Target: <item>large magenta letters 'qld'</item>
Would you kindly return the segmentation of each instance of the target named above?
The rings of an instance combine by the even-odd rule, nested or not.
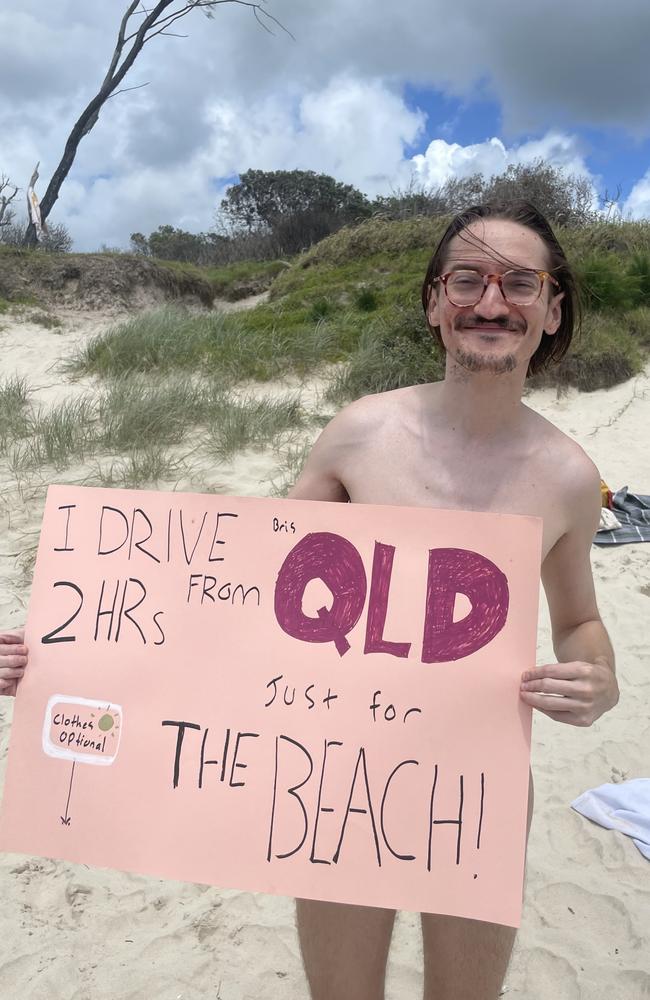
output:
[[[340,535],[327,532],[309,533],[290,551],[280,569],[276,582],[274,602],[276,619],[286,634],[303,641],[317,643],[333,642],[341,657],[351,648],[346,637],[360,619],[366,599],[367,579],[362,559],[354,545]],[[506,576],[493,562],[476,552],[458,548],[438,548],[429,551],[422,652],[422,663],[448,662],[467,657],[489,643],[505,626],[509,605],[509,590]],[[383,634],[387,613],[394,552],[394,547],[376,541],[375,546],[364,653],[386,653],[398,657],[409,656],[410,643],[385,640]],[[303,599],[307,584],[316,579],[322,580],[332,594],[332,606],[319,608],[314,617],[303,612]],[[472,609],[462,620],[453,621],[457,594],[467,596]]]
[[[506,577],[496,565],[484,556],[469,550],[450,548],[439,548],[430,551],[426,598],[425,620],[422,653],[422,663],[453,661],[470,655],[490,642],[501,630],[506,622],[509,604],[509,590]],[[453,621],[455,599],[458,593],[465,595],[472,605],[469,615],[457,622]]]
[[[341,657],[350,647],[345,635],[357,624],[364,606],[367,586],[365,570],[357,549],[343,537],[333,533],[319,532],[307,534],[289,553],[281,567],[276,582],[274,604],[277,621],[284,631],[295,638],[310,642],[334,642]],[[302,610],[303,596],[308,583],[315,579],[321,579],[333,594],[333,603],[330,609],[322,607],[317,611],[318,617],[307,617]]]

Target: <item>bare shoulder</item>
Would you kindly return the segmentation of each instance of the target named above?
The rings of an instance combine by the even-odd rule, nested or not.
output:
[[[347,477],[346,473],[361,456],[370,443],[376,444],[384,432],[390,430],[400,418],[400,413],[407,413],[414,405],[412,387],[365,396],[344,407],[324,428],[309,455],[300,478],[289,495],[294,498],[333,499],[347,499],[345,484]]]
[[[563,498],[563,505],[572,515],[571,519],[580,518],[593,521],[594,517],[598,518],[600,509],[600,472],[595,464],[578,442],[562,431],[551,422],[540,415],[531,411],[535,422],[535,431],[542,446],[540,450],[543,457],[545,475],[558,496]]]
[[[375,394],[366,395],[346,406],[335,416],[326,429],[332,433],[356,439],[359,434],[365,434],[371,430],[375,431],[388,422],[394,422],[409,413],[415,407],[420,387],[410,386]]]

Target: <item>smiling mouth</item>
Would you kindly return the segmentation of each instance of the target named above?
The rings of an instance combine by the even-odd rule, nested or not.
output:
[[[508,333],[522,333],[518,329],[506,328],[499,326],[475,326],[464,326],[460,328],[460,332],[473,332],[490,335]]]

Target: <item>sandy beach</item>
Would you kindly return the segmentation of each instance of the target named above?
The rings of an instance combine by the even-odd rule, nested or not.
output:
[[[537,713],[532,734],[536,805],[530,841],[524,917],[503,994],[509,1000],[636,1000],[650,997],[650,868],[630,839],[595,826],[570,809],[569,803],[585,790],[601,784],[650,775],[650,544],[591,549],[600,607],[617,653],[621,699],[618,707],[588,730],[559,725]],[[294,925],[292,900],[158,880],[24,856],[0,856],[3,907],[0,919],[0,995],[8,1000],[205,1000],[298,1000],[308,995]],[[533,390],[524,401],[578,441],[592,457],[612,490],[627,485],[633,492],[650,493],[650,367],[642,375],[611,389],[585,393]],[[0,317],[3,376],[24,375],[43,407],[93,389],[93,380],[69,382],[56,366],[76,345],[116,321],[114,314],[66,311],[58,313],[63,325],[50,329],[13,313]],[[29,577],[24,571],[37,540],[46,484],[37,473],[17,482],[3,458],[0,462],[0,625],[13,628],[23,624],[29,595]],[[199,484],[226,494],[267,495],[278,463],[270,451],[242,453],[224,465],[206,468],[200,453],[178,480],[161,487],[197,490]],[[418,915],[404,912],[398,916],[389,963],[387,1000],[413,1000],[421,995],[422,971]],[[12,700],[0,697],[0,769],[4,774],[12,712]],[[547,609],[541,600],[538,663],[553,660]],[[274,385],[274,391],[299,390],[312,410],[319,405],[319,385]],[[58,482],[81,482],[91,470],[76,465],[58,475]]]

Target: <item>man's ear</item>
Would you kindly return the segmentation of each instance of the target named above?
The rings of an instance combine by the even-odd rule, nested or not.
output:
[[[550,301],[548,307],[544,325],[544,332],[550,336],[556,333],[560,325],[562,317],[562,306],[561,304],[565,294],[563,291],[558,294],[553,296]]]
[[[439,304],[438,293],[435,286],[431,286],[428,303],[427,314],[427,318],[428,322],[431,327],[440,327]]]

